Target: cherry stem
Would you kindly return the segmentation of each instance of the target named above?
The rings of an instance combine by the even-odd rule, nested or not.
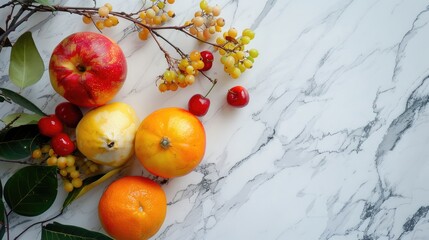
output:
[[[206,98],[212,90],[216,84],[217,82],[217,80],[215,79],[213,80],[212,81],[212,86],[211,87],[205,95],[204,97]]]

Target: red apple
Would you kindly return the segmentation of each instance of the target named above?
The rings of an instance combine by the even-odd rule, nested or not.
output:
[[[71,35],[62,40],[54,50],[51,57],[49,65],[49,71],[51,83],[56,92],[73,104],[83,107],[93,107],[102,105],[114,98],[122,86],[126,78],[127,72],[127,68],[126,59],[119,45],[109,38],[99,33],[87,32],[80,32]]]

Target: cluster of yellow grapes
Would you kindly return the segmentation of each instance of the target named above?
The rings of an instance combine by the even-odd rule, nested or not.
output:
[[[204,41],[208,41],[216,32],[221,32],[222,28],[225,24],[225,20],[219,17],[221,9],[218,5],[213,6],[209,6],[207,0],[202,0],[200,3],[200,11],[195,11],[194,18],[190,21],[185,22],[185,26],[190,25],[189,33],[195,36],[199,39]]]
[[[177,61],[175,66],[170,66],[170,68],[165,71],[163,75],[159,77],[158,88],[160,92],[171,91],[176,91],[179,87],[183,88],[194,83],[197,75],[200,70],[204,68],[204,63],[202,60],[201,55],[199,51],[194,50],[190,53],[188,58],[183,58]]]
[[[91,161],[87,160],[83,157],[71,155],[63,156],[58,156],[50,146],[51,145],[45,145],[40,148],[35,149],[32,153],[32,159],[46,159],[46,164],[49,166],[57,166],[59,173],[62,177],[64,190],[67,192],[71,192],[75,188],[79,188],[83,185],[82,176],[89,175],[95,173],[99,170],[99,165]]]
[[[247,69],[252,68],[254,60],[259,54],[256,49],[245,50],[245,46],[256,36],[253,30],[247,28],[242,31],[242,35],[238,38],[238,31],[234,28],[232,28],[227,31],[223,33],[223,36],[217,38],[216,43],[220,46],[216,48],[221,56],[220,61],[224,66],[224,71],[230,75],[234,79],[238,78]]]
[[[166,10],[165,8],[167,3],[170,4],[174,4],[175,0],[165,0],[163,1],[153,1],[153,5],[149,8],[144,10],[139,13],[139,22],[144,25],[155,26],[164,24],[166,21],[174,17],[175,17],[175,12],[171,10]],[[141,40],[147,40],[149,36],[150,32],[148,28],[142,27],[138,35]]]
[[[82,20],[85,24],[89,24],[94,22],[95,20],[95,26],[100,30],[101,30],[107,27],[107,28],[115,26],[119,23],[119,21],[117,17],[109,14],[112,10],[112,5],[108,2],[98,9],[98,14],[99,18],[97,19],[93,19],[96,17],[88,15],[84,15]]]

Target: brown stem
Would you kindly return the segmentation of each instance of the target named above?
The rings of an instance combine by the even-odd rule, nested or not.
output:
[[[65,208],[61,209],[60,213],[59,213],[56,215],[48,219],[34,223],[29,226],[23,230],[20,234],[15,237],[14,240],[16,240],[23,234],[32,227],[38,224],[42,224],[50,221],[55,219],[63,214],[64,210],[64,209]]]
[[[156,36],[162,39],[166,42],[177,51],[182,58],[186,58],[187,56],[182,50],[173,44],[167,39],[161,35],[157,32],[156,31],[152,31]]]
[[[152,37],[155,41],[157,44],[159,48],[164,54],[164,55],[169,67],[172,67],[174,65],[169,54],[168,53],[161,45],[156,37],[156,36],[155,32],[151,29],[149,29],[149,31]]]
[[[19,21],[15,21],[15,18],[17,19],[15,16],[14,20],[12,22],[10,27],[6,30],[5,31],[0,37],[0,42],[2,42],[7,38],[9,34],[13,31],[20,25],[24,22],[28,20],[28,18],[36,12],[35,8],[34,10],[33,8],[31,11],[20,20]],[[21,8],[20,12],[22,10]],[[1,47],[0,49],[1,51]]]

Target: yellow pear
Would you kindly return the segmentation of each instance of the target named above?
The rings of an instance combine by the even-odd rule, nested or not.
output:
[[[139,121],[135,111],[130,105],[120,102],[107,104],[92,110],[85,114],[76,128],[76,141],[78,150],[90,160],[100,164],[115,167],[121,166],[131,158],[134,153],[134,142],[136,131],[139,125]]]

